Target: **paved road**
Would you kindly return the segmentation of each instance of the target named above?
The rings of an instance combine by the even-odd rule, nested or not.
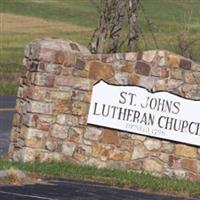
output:
[[[15,186],[0,186],[0,199],[5,200],[187,200],[184,198],[178,198],[167,196],[157,195],[134,191],[116,188],[113,188],[99,184],[95,184],[86,182],[81,182],[62,180],[54,180],[47,183],[49,184],[37,184],[33,185]]]
[[[11,128],[12,120],[14,112],[15,111],[7,111],[5,110],[10,110],[10,108],[14,108],[15,107],[16,97],[0,97],[0,155],[6,154],[8,150],[10,136],[10,132]]]

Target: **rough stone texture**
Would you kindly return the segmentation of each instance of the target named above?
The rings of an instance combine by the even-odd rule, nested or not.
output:
[[[100,140],[101,143],[106,144],[112,144],[118,146],[119,142],[119,137],[117,132],[109,129],[104,129],[102,132],[102,136]]]
[[[144,168],[145,170],[150,172],[161,173],[162,171],[162,165],[158,162],[152,159],[145,159],[144,162]]]
[[[13,160],[18,161],[31,162],[38,161],[42,162],[54,160],[58,161],[65,160],[69,160],[81,164],[95,165],[98,167],[105,167],[135,170],[140,171],[147,171],[157,175],[165,175],[178,178],[184,178],[190,180],[200,180],[200,148],[171,141],[164,141],[146,136],[87,125],[87,118],[93,84],[102,79],[112,84],[135,85],[142,86],[150,90],[156,91],[163,90],[169,91],[187,98],[200,99],[200,64],[192,61],[170,52],[158,50],[136,53],[103,54],[91,55],[87,48],[68,40],[46,38],[35,40],[26,46],[25,53],[25,57],[23,61],[24,69],[20,81],[20,85],[18,90],[16,106],[16,113],[14,118],[9,151],[9,155]]]
[[[196,158],[197,156],[197,148],[185,145],[179,144],[177,144],[175,150],[175,154],[178,156],[182,156],[192,158]]]
[[[144,158],[147,156],[147,153],[143,145],[139,145],[135,147],[134,148],[132,155],[132,160],[134,160]]]
[[[85,139],[89,140],[98,141],[101,135],[101,131],[102,133],[101,129],[93,127],[88,127],[85,132],[85,136],[84,134]]]
[[[150,72],[150,68],[151,69],[149,64],[148,64],[144,62],[138,61],[136,64],[136,65],[135,69],[136,73],[146,76],[148,76]]]
[[[153,139],[147,139],[144,143],[145,147],[150,151],[152,150],[156,150],[160,149],[161,145],[161,142],[159,140]]]
[[[72,156],[74,152],[76,146],[77,145],[71,142],[63,142],[62,147],[62,153],[67,156]]]
[[[89,78],[97,80],[102,79],[106,80],[113,77],[114,73],[114,71],[112,65],[100,63],[101,62],[93,62],[89,63]]]

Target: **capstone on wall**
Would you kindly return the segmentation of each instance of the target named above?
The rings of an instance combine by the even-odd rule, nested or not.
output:
[[[138,85],[154,91],[165,90],[181,96],[193,99],[200,99],[200,64],[199,64],[173,53],[159,50],[142,52],[143,53],[92,54],[84,47],[71,41],[65,41],[61,39],[47,39],[37,39],[26,46],[23,63],[24,69],[20,81],[17,98],[16,113],[14,117],[9,155],[13,160],[18,161],[31,162],[35,161],[66,160],[80,164],[95,165],[99,167],[107,167],[141,171],[147,171],[159,175],[166,175],[172,177],[178,177],[193,180],[200,180],[200,149],[194,146],[148,137],[140,135],[87,125],[87,118],[91,95],[92,87],[98,80],[102,79],[109,83],[115,84],[132,85]]]

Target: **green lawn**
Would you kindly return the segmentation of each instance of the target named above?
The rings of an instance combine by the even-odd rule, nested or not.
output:
[[[0,37],[0,84],[11,83],[16,83],[16,79],[13,79],[12,75],[9,79],[9,74],[20,71],[23,55],[25,45],[35,38],[48,37],[57,37],[68,38],[87,46],[92,32],[96,25],[98,15],[95,7],[90,0],[0,0],[1,24],[2,22]],[[143,0],[143,4],[145,12],[145,16],[147,16],[153,24],[155,37],[156,36],[159,49],[164,49],[180,53],[177,37],[183,34],[183,28],[185,23],[189,23],[190,32],[187,34],[188,40],[195,40],[195,42],[192,46],[193,58],[196,60],[200,60],[200,25],[199,21],[200,17],[200,0]],[[142,37],[140,41],[140,50],[151,49],[155,49],[156,47],[144,17],[144,13],[140,11],[139,16],[140,24],[146,40],[146,45],[145,47]],[[65,29],[57,28],[56,26],[59,22]],[[8,74],[6,80],[2,78],[2,74]],[[44,20],[47,25],[43,28],[41,24]],[[6,94],[6,90],[4,93],[0,93],[0,95]]]
[[[0,159],[0,170],[5,169],[14,168],[18,169],[32,173],[32,176],[43,177],[56,177],[72,179],[77,180],[84,180],[105,183],[110,185],[129,188],[134,189],[144,189],[151,192],[158,192],[170,194],[175,194],[187,196],[200,197],[200,182],[192,182],[179,179],[173,179],[166,177],[161,178],[157,177],[147,174],[115,169],[105,169],[107,168],[98,169],[92,166],[80,166],[72,164],[65,162],[38,163],[31,163],[11,162],[4,159]]]

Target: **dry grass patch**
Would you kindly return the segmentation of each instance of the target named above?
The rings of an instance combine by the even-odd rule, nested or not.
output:
[[[70,23],[58,22],[54,21],[54,22],[35,17],[30,17],[12,14],[4,13],[0,13],[1,19],[0,33],[35,33],[64,32],[87,32],[92,30],[89,28],[71,24]]]

